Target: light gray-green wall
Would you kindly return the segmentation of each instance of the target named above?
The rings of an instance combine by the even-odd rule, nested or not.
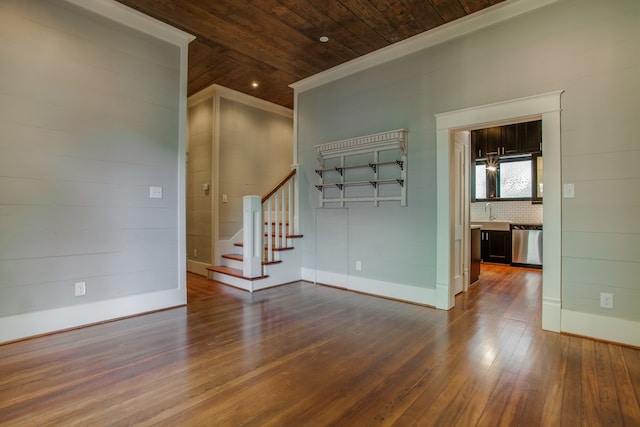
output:
[[[293,152],[293,125],[292,118],[226,98],[221,96],[219,118],[219,189],[218,193],[219,213],[219,239],[230,239],[242,228],[242,198],[247,195],[264,195],[291,171]],[[227,203],[222,202],[222,194],[227,194]]]
[[[179,174],[179,143],[180,48],[61,1],[55,0],[3,0],[0,5],[0,317],[107,301],[128,296],[179,288]],[[86,297],[74,297],[75,281],[86,281]],[[149,186],[162,186],[163,199],[149,199]]]
[[[196,104],[188,108],[188,148],[186,216],[187,230],[187,257],[192,260],[212,264],[212,205],[211,196],[213,192],[212,169],[212,155],[214,143],[213,134],[213,102],[211,98],[207,100]],[[203,189],[203,185],[208,185],[208,190]]]
[[[640,167],[640,149],[636,125],[640,104],[640,24],[640,2],[633,0],[562,0],[513,19],[299,94],[298,102],[298,151],[304,174],[301,184],[301,214],[305,268],[333,268],[333,272],[431,290],[435,289],[436,235],[436,135],[434,114],[564,89],[562,99],[562,180],[576,185],[576,199],[562,199],[562,304],[564,309],[640,321],[640,221]],[[314,148],[316,144],[400,128],[409,129],[408,207],[352,208],[338,218],[339,225],[326,224],[334,215],[317,214],[318,194],[314,186],[316,161]],[[344,229],[343,241],[332,250],[322,247],[328,240],[315,237],[336,229]],[[613,292],[616,307],[610,311],[599,307],[599,292]],[[334,266],[323,254],[348,260]],[[363,271],[354,271],[355,260],[362,261]]]

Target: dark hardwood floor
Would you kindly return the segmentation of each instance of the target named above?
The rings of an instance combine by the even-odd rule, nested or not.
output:
[[[480,283],[456,298],[456,308],[448,312],[358,294],[302,282],[251,294],[189,274],[188,306],[0,346],[0,425],[57,426],[155,425],[178,426],[363,426],[367,425],[500,426],[640,426],[640,350],[540,330],[541,274],[537,270],[484,265]]]

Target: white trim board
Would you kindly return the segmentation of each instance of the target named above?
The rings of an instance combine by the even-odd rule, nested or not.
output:
[[[225,98],[234,101],[256,108],[264,110],[289,118],[293,118],[293,110],[252,96],[244,93],[239,92],[229,88],[215,84],[213,84],[192,95],[188,99],[188,106],[190,107],[213,98]]]
[[[562,321],[562,332],[618,343],[640,347],[640,322],[617,318],[573,311],[565,309],[561,311]]]
[[[197,37],[167,24],[120,3],[110,0],[64,0],[68,3],[73,4],[89,11],[130,27],[136,30],[150,35],[176,45],[186,45]]]
[[[73,328],[81,327],[103,322],[116,320],[127,317],[164,309],[178,307],[186,304],[186,294],[183,288],[135,295],[74,306],[28,313],[0,318],[0,343],[12,341]]]
[[[193,273],[203,276],[207,277],[208,276],[208,272],[207,267],[211,266],[210,265],[210,264],[192,260],[187,259],[186,263],[187,267],[187,271]]]
[[[388,298],[404,302],[435,306],[436,293],[435,289],[423,288],[361,277],[332,272],[302,268],[301,272],[302,274],[301,280],[308,281],[317,284],[322,284],[369,295],[376,297]]]
[[[508,0],[425,32],[357,58],[289,85],[297,93],[306,91],[391,61],[448,41],[481,29],[507,20],[553,3],[559,0]]]
[[[454,233],[451,224],[451,190],[452,180],[450,163],[451,155],[451,135],[453,131],[477,128],[484,125],[515,121],[520,118],[541,117],[543,123],[545,194],[543,209],[545,236],[543,243],[545,256],[543,272],[543,294],[542,325],[543,329],[557,332],[561,331],[561,318],[558,311],[561,306],[561,237],[562,233],[561,214],[561,177],[560,128],[561,94],[563,90],[526,97],[444,113],[436,114],[436,152],[438,168],[437,173],[437,234],[436,238],[437,254],[436,270],[437,308],[448,310],[456,304],[452,287],[451,242]]]

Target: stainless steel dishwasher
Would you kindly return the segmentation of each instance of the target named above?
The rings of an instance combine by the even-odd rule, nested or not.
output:
[[[512,224],[511,228],[512,238],[512,259],[511,263],[514,265],[529,266],[541,268],[543,259],[542,254],[542,225],[520,224]]]

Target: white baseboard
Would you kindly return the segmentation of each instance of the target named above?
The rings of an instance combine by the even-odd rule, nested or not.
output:
[[[315,277],[315,270],[302,267],[301,270],[301,280],[302,280],[314,283],[316,282]]]
[[[415,303],[435,306],[435,289],[427,289],[395,283],[382,281],[332,272],[323,271],[306,268],[302,268],[301,273],[302,279],[311,282],[344,288],[348,290]]]
[[[349,276],[344,274],[339,273],[316,270],[315,273],[315,282],[328,285],[344,288],[348,288],[349,280]]]
[[[435,306],[436,293],[435,289],[422,288],[401,284],[376,280],[354,276],[349,276],[349,282],[348,289],[369,294],[372,294],[394,299],[428,305]]]
[[[455,301],[450,298],[450,292],[448,283],[444,283],[437,282],[436,287],[434,301],[434,306],[439,309],[446,310],[451,309],[454,305]]]
[[[640,322],[598,315],[567,310],[562,310],[561,314],[562,326],[562,332],[589,337],[606,341],[630,345],[640,347]]]
[[[183,305],[186,304],[186,288],[182,288],[143,294],[55,309],[22,314],[0,318],[0,343],[16,340],[116,319]]]
[[[210,265],[210,264],[191,260],[187,260],[187,271],[207,277],[208,276],[208,272],[207,267],[211,266]]]
[[[555,332],[561,332],[561,300],[554,298],[543,298],[542,303],[542,329],[545,330]]]

